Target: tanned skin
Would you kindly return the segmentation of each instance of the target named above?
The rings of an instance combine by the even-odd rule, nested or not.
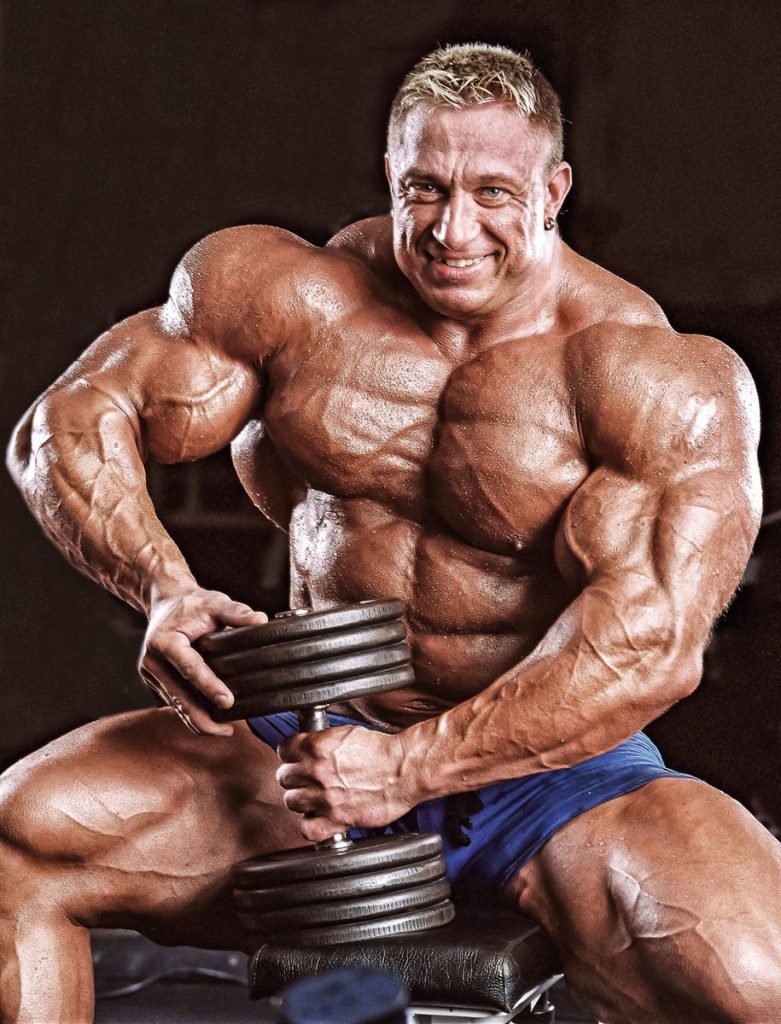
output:
[[[573,253],[544,222],[556,216],[571,184],[569,165],[549,166],[549,141],[509,105],[499,102],[461,109],[414,107],[390,149],[388,167],[394,215],[353,226],[320,250],[281,230],[246,226],[210,236],[183,258],[166,305],[131,318],[104,335],[35,405],[18,429],[10,461],[18,483],[49,536],[76,566],[150,617],[141,672],[169,701],[177,698],[196,736],[168,709],[119,716],[80,729],[22,762],[4,777],[2,929],[0,933],[0,1013],[4,1022],[88,1021],[93,1008],[86,926],[127,925],[163,941],[239,947],[243,940],[229,905],[226,871],[240,857],[324,838],[349,825],[382,826],[426,799],[583,761],[620,743],[697,687],[709,630],[739,581],[758,526],[757,407],[752,382],[736,355],[712,339],[676,334],[649,297]],[[559,946],[570,984],[604,1022],[767,1022],[781,1017],[781,861],[778,844],[738,804],[699,781],[667,778],[600,806],[563,827],[509,886],[505,897],[544,925]],[[239,476],[256,505],[291,536],[292,606],[318,607],[393,595],[406,602],[416,671],[415,688],[354,702],[344,709],[386,731],[346,727],[291,738],[276,755],[241,726],[216,726],[193,698],[195,689],[220,704],[233,698],[190,647],[207,630],[262,621],[263,614],[199,586],[154,514],[143,476],[146,455],[171,462],[201,458],[230,443]]]

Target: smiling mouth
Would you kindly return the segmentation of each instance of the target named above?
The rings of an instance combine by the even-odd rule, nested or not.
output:
[[[479,256],[472,258],[452,258],[448,257],[442,258],[435,258],[436,262],[450,267],[461,268],[471,266],[481,261],[486,257],[483,256]]]

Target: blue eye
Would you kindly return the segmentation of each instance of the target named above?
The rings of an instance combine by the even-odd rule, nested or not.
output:
[[[403,195],[411,200],[424,201],[429,201],[439,197],[440,191],[437,186],[430,182],[414,182],[403,185]]]

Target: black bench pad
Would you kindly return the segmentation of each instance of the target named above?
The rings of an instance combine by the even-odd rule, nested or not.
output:
[[[265,944],[252,956],[249,967],[250,993],[254,999],[274,995],[297,978],[343,967],[364,966],[387,970],[405,982],[412,994],[413,1002],[465,1006],[508,1012],[535,986],[552,979],[561,972],[552,943],[538,925],[502,907],[487,907],[459,904],[454,922],[443,927],[419,933],[334,946],[305,947]]]

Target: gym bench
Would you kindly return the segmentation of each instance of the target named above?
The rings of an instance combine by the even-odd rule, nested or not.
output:
[[[546,993],[563,976],[551,941],[539,926],[504,907],[458,902],[454,921],[434,930],[330,946],[311,946],[264,943],[249,960],[250,996],[255,999],[271,999],[287,986],[304,977],[342,968],[369,967],[389,971],[406,984],[412,996],[408,1015],[409,1024],[533,1024],[552,1024],[556,1015]]]

